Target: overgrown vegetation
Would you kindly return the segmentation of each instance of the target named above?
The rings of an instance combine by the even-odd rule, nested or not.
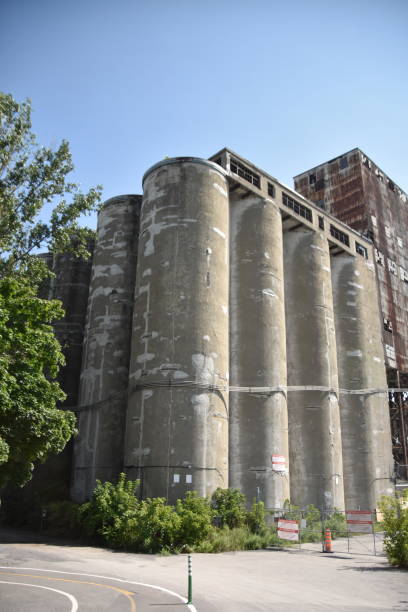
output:
[[[381,511],[383,515],[384,537],[384,548],[388,559],[391,564],[396,566],[408,568],[408,492],[406,491],[403,497],[399,498],[388,496],[383,496],[379,505]]]
[[[235,489],[217,489],[211,499],[201,497],[195,492],[189,492],[184,500],[179,500],[172,506],[163,498],[139,500],[137,496],[139,482],[127,480],[125,475],[121,474],[116,484],[98,482],[90,501],[81,505],[65,502],[49,504],[46,509],[46,520],[42,522],[49,530],[60,535],[75,535],[114,549],[148,553],[158,553],[199,552],[212,553],[239,550],[252,550],[283,545],[283,541],[278,538],[273,514],[266,511],[263,502],[254,501],[248,510],[245,495]],[[326,521],[322,523],[319,510],[312,506],[303,511],[286,503],[283,513],[287,519],[306,519],[307,528],[302,530],[302,542],[321,541],[323,529],[329,525],[334,536],[345,531],[344,515],[336,512]]]

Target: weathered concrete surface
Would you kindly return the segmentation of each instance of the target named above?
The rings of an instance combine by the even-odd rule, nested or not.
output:
[[[98,217],[97,238],[93,261],[89,298],[79,403],[80,407],[79,424],[79,434],[75,442],[72,494],[73,499],[79,501],[86,499],[92,490],[96,479],[115,480],[123,468],[123,452],[130,350],[130,343],[137,247],[141,201],[141,196],[126,195],[116,197],[106,201]]]
[[[222,169],[214,164],[195,158],[175,158],[157,164],[145,176],[134,312],[125,455],[125,467],[130,477],[140,477],[142,496],[165,496],[171,501],[184,496],[188,490],[196,490],[202,495],[210,495],[217,486],[228,487],[228,394],[225,390],[228,380],[228,188]]]
[[[280,211],[273,201],[269,199],[253,196],[242,199],[230,198],[231,235],[230,240],[230,382],[232,387],[286,387],[286,346],[284,300],[283,290],[282,223]],[[267,507],[282,507],[284,500],[289,498],[289,473],[288,430],[286,396],[285,389],[267,394],[242,392],[233,389],[230,393],[230,429],[229,446],[230,468],[230,486],[238,488],[246,495],[249,503],[255,498],[264,502]],[[273,455],[284,458],[285,464],[278,465],[272,461]]]
[[[284,249],[285,295],[287,339],[288,387],[322,387],[322,390],[296,390],[288,393],[291,499],[294,504],[303,506],[313,504],[320,508],[344,508],[343,477],[340,422],[338,399],[338,381],[329,249],[327,238],[320,232],[300,229],[283,233]]]
[[[360,257],[351,257],[343,254],[332,259],[332,276],[339,376],[339,387],[346,390],[366,390],[359,394],[342,393],[340,398],[346,506],[350,508],[375,509],[378,498],[383,494],[392,494],[393,490],[392,481],[393,467],[387,393],[375,391],[387,388],[382,342],[377,289],[373,262]]]

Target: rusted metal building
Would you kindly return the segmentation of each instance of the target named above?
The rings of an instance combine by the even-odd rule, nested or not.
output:
[[[294,181],[296,190],[327,212],[333,215],[346,224],[364,234],[374,245],[376,269],[379,288],[383,333],[384,352],[390,396],[390,412],[394,454],[397,478],[408,478],[408,393],[401,390],[408,388],[408,196],[363,152],[357,148],[295,176]]]

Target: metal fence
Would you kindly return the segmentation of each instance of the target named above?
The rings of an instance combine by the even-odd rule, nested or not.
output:
[[[383,538],[375,511],[353,510],[341,511],[333,509],[320,509],[310,506],[306,508],[267,508],[267,520],[270,525],[283,525],[282,521],[296,521],[297,527],[292,523],[288,523],[288,533],[286,542],[285,527],[279,534],[281,546],[309,550],[327,552],[326,540],[328,535],[326,530],[330,530],[331,552],[355,554],[378,555],[383,555],[382,544]]]

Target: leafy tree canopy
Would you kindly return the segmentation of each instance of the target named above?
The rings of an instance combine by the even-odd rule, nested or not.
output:
[[[30,479],[34,461],[44,461],[48,454],[61,452],[74,431],[75,419],[73,413],[56,409],[57,404],[66,398],[55,379],[64,359],[50,323],[65,316],[59,301],[40,300],[37,295],[37,289],[41,281],[50,275],[45,260],[37,256],[39,249],[56,253],[68,251],[78,256],[88,256],[87,247],[94,232],[79,225],[78,218],[98,209],[102,189],[98,186],[83,194],[77,184],[69,181],[68,176],[74,168],[68,143],[64,140],[56,150],[39,146],[31,130],[31,101],[17,103],[10,94],[0,93],[0,487],[8,481],[21,486]]]
[[[68,142],[63,141],[56,150],[39,146],[34,135],[31,131],[31,104],[29,100],[20,104],[15,101],[11,95],[0,92],[0,278],[12,275],[25,276],[36,283],[47,274],[45,263],[34,255],[40,249],[47,249],[53,252],[73,251],[77,255],[88,256],[87,247],[92,231],[79,226],[78,219],[81,215],[90,213],[98,209],[101,193],[101,187],[92,188],[84,195],[80,190],[78,184],[71,182],[67,178],[74,168]],[[47,203],[54,207],[47,222],[40,216]]]
[[[56,409],[56,402],[65,400],[65,396],[55,379],[59,366],[64,363],[64,359],[50,323],[53,319],[61,318],[63,311],[58,301],[42,300],[36,297],[34,289],[18,280],[9,278],[0,279],[0,487],[9,481],[17,485],[23,485],[30,479],[34,460],[44,461],[48,453],[60,453],[75,430],[75,418],[73,413]]]

